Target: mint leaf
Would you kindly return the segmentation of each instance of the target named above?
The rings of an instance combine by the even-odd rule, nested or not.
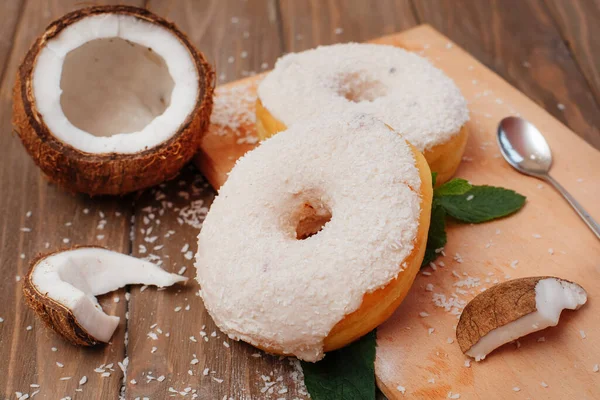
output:
[[[472,186],[466,179],[457,178],[447,182],[438,188],[434,189],[434,196],[437,197],[455,195],[460,195],[465,193],[472,189]]]
[[[302,366],[306,386],[313,400],[374,400],[376,395],[374,364],[376,348],[376,331],[374,330],[359,340],[341,349],[327,353],[324,359],[316,363],[302,362]]]
[[[447,238],[445,230],[445,222],[446,214],[445,209],[435,201],[432,203],[431,220],[429,228],[425,255],[421,267],[424,267],[437,258],[438,254],[436,250],[444,247],[447,241]]]
[[[432,177],[432,187],[435,187],[437,176],[437,172],[433,172],[431,173]]]
[[[472,189],[461,195],[445,196],[438,197],[436,200],[440,206],[444,208],[447,214],[462,222],[479,223],[507,216],[521,209],[525,203],[525,197],[511,190],[499,187],[485,186],[473,186]]]

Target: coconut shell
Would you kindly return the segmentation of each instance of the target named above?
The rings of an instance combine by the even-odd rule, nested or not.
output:
[[[46,30],[32,45],[18,71],[13,92],[13,124],[26,149],[36,163],[52,182],[74,192],[82,192],[91,195],[119,195],[143,189],[173,178],[198,150],[203,136],[207,130],[213,102],[214,78],[214,71],[201,52],[197,51],[187,37],[173,24],[145,9],[134,7],[117,5],[119,6],[98,6],[81,9],[70,13],[51,23]],[[114,13],[132,16],[163,27],[175,35],[191,54],[199,74],[199,86],[195,108],[172,137],[159,145],[144,151],[132,154],[111,153],[95,154],[84,152],[57,139],[49,130],[37,108],[33,92],[32,77],[38,55],[47,42],[71,24],[85,17],[106,13]]]
[[[40,292],[32,282],[32,274],[36,265],[41,261],[47,257],[62,251],[75,249],[82,246],[76,246],[68,249],[64,249],[38,255],[31,261],[29,270],[23,281],[23,292],[25,300],[31,309],[40,317],[47,327],[51,329],[73,344],[79,346],[93,346],[101,342],[91,335],[79,324],[71,310]]]
[[[511,280],[496,285],[479,294],[469,302],[463,311],[456,329],[457,340],[462,352],[466,352],[484,336],[494,329],[503,326],[537,310],[536,305],[536,296],[535,287],[540,280],[550,278],[566,281],[558,278],[545,276],[541,277],[530,277]]]

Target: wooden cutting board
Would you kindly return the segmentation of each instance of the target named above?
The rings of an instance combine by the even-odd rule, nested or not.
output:
[[[600,362],[600,243],[561,197],[550,186],[513,171],[501,157],[495,140],[496,126],[504,116],[521,115],[534,123],[546,136],[554,155],[553,176],[567,188],[596,219],[600,220],[600,154],[544,110],[431,27],[424,25],[401,33],[377,39],[372,42],[396,45],[422,54],[453,78],[469,102],[471,133],[463,161],[457,175],[477,184],[489,184],[511,188],[527,196],[526,208],[513,217],[480,225],[450,224],[445,255],[437,260],[437,270],[427,267],[419,274],[409,295],[393,316],[378,329],[376,372],[379,387],[390,398],[444,399],[459,394],[461,399],[600,399],[600,372],[594,372],[594,365]],[[578,312],[564,312],[559,325],[504,346],[479,363],[472,362],[469,368],[455,340],[455,329],[461,308],[480,291],[506,279],[538,275],[554,275],[580,283],[588,290],[589,302]],[[220,87],[215,102],[214,122],[205,139],[196,163],[214,187],[220,187],[237,158],[256,145],[253,117],[256,85],[261,78],[256,76]],[[419,312],[426,312],[430,316],[420,317]]]

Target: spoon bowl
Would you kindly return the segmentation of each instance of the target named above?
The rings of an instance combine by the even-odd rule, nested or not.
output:
[[[497,138],[501,152],[508,163],[518,171],[545,181],[550,184],[562,195],[600,240],[600,226],[572,195],[567,192],[565,188],[548,174],[552,165],[552,156],[551,151],[542,133],[532,124],[526,120],[518,117],[507,117],[500,121],[497,132]]]
[[[532,124],[524,119],[516,117],[507,117],[502,120],[498,127],[497,137],[500,149],[504,157],[509,164],[519,171],[525,174],[537,177],[541,177],[548,174],[552,164],[552,156],[550,148],[541,132]]]

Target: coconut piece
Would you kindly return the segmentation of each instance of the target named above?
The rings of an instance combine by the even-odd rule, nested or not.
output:
[[[563,309],[577,310],[587,301],[587,292],[579,285],[569,281],[554,277],[528,277],[504,282],[494,286],[478,295],[466,305],[462,313],[456,331],[457,340],[463,353],[479,361],[484,359],[490,352],[502,345],[529,334],[558,324],[559,318]]]
[[[174,177],[197,151],[208,126],[212,103],[214,72],[202,53],[198,52],[183,33],[173,24],[144,9],[127,6],[97,6],[74,11],[53,22],[31,47],[18,71],[13,92],[13,124],[29,154],[51,181],[71,190],[91,194],[122,194],[145,188]]]
[[[187,278],[167,272],[150,262],[98,247],[78,247],[39,256],[32,261],[30,269],[24,280],[23,289],[26,301],[48,326],[75,345],[91,346],[101,342],[108,342],[119,324],[120,317],[106,315],[95,297],[131,284],[154,285],[160,287],[170,286],[178,282],[185,282]]]

